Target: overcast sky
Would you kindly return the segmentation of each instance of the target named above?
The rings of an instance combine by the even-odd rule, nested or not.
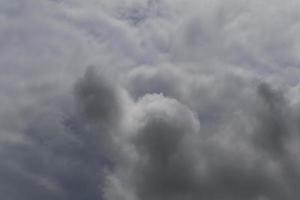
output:
[[[120,0],[0,0],[0,199],[9,200],[221,200],[299,200],[300,193],[300,0]]]

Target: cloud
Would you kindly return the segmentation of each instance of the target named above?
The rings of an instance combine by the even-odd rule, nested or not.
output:
[[[235,115],[225,115],[231,118],[216,124],[217,128],[202,131],[196,114],[174,99],[155,94],[142,97],[136,103],[137,107],[132,114],[136,122],[129,139],[122,144],[132,149],[128,152],[135,155],[134,159],[125,159],[126,163],[116,162],[115,168],[107,176],[108,183],[105,189],[106,199],[118,199],[122,198],[135,199],[205,199],[297,199],[298,191],[292,187],[296,180],[291,174],[298,177],[299,171],[293,167],[296,163],[288,157],[291,156],[285,146],[294,137],[291,133],[293,128],[286,127],[286,120],[283,115],[290,119],[288,106],[282,96],[264,83],[252,88],[256,94],[254,112],[240,110],[247,113],[235,113]],[[228,84],[225,80],[224,84]]]
[[[286,3],[278,0],[246,1],[144,0],[89,0],[83,1],[57,0],[33,1],[1,0],[0,5],[0,95],[1,99],[0,114],[0,199],[65,199],[80,200],[85,199],[124,200],[191,200],[202,199],[215,200],[220,199],[229,200],[294,200],[300,198],[297,186],[300,179],[299,116],[300,89],[299,78],[299,1]]]
[[[113,86],[108,85],[107,81],[103,80],[97,76],[95,70],[92,68],[88,68],[83,79],[77,83],[75,88],[75,92],[78,97],[80,102],[79,106],[82,106],[82,110],[84,115],[91,121],[95,121],[95,123],[102,123],[105,125],[111,126],[115,123],[118,124],[118,119],[121,115],[119,105],[117,93],[115,92]]]

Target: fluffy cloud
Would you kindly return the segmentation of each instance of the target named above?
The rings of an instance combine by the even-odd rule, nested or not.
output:
[[[298,179],[299,172],[296,167],[299,160],[291,154],[291,149],[297,148],[290,142],[298,138],[298,128],[290,121],[298,120],[290,112],[291,107],[287,103],[282,93],[273,89],[268,85],[264,83],[252,88],[254,97],[247,99],[234,99],[241,102],[236,107],[229,110],[216,110],[218,117],[201,120],[202,116],[174,98],[166,97],[161,94],[147,94],[130,103],[128,107],[122,123],[119,132],[109,136],[115,140],[111,145],[115,148],[113,157],[114,167],[106,172],[106,183],[103,189],[105,199],[192,199],[255,199],[296,199],[299,194],[294,186]],[[227,80],[222,83],[228,85],[231,81]],[[251,107],[243,105],[250,103]]]
[[[297,186],[300,180],[299,133],[300,109],[299,58],[299,1],[285,2],[277,0],[252,1],[218,0],[209,1],[181,0],[88,0],[84,1],[54,0],[34,1],[0,0],[0,95],[1,99],[0,114],[0,199],[51,199],[160,200],[231,199],[238,200],[296,200],[300,196]]]

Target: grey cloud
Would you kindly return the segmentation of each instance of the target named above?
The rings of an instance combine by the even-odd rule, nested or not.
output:
[[[298,54],[299,2],[287,3],[278,0],[249,2],[230,0],[219,1],[171,0],[152,1],[126,0],[87,0],[33,1],[1,0],[0,5],[0,95],[1,99],[0,114],[0,199],[47,199],[164,200],[198,199],[213,200],[223,199],[227,200],[297,200],[300,196],[297,186],[300,180],[299,115],[299,58]],[[100,67],[85,69],[90,63]]]
[[[78,82],[75,88],[75,92],[79,99],[79,105],[81,108],[83,113],[87,118],[95,123],[103,123],[99,125],[105,125],[112,126],[112,124],[117,124],[121,113],[120,108],[119,99],[115,90],[114,86],[110,84],[104,78],[99,78],[96,74],[96,70],[90,67],[86,72],[84,78]]]
[[[158,68],[150,66],[144,66],[133,70],[128,74],[127,87],[131,95],[136,99],[145,95],[146,94],[162,93],[166,96],[173,97],[179,97],[179,92],[180,88],[174,83],[179,80],[181,81],[182,77],[178,74],[178,70],[169,68],[168,66],[162,66]]]
[[[103,80],[98,78],[90,68],[82,79],[78,80],[75,86],[74,97],[71,96],[71,90],[68,94],[61,96],[57,96],[54,105],[40,99],[37,104],[23,108],[25,113],[20,112],[17,114],[22,114],[21,118],[14,117],[14,121],[9,122],[11,125],[7,127],[7,134],[11,137],[19,135],[23,137],[16,141],[12,140],[5,141],[1,140],[1,152],[0,156],[2,160],[0,169],[1,177],[0,183],[1,187],[0,197],[6,199],[68,199],[102,199],[101,189],[103,182],[103,168],[112,166],[104,150],[106,128],[102,126],[107,123],[107,126],[113,126],[118,117],[117,100],[113,88]],[[77,109],[78,104],[83,106]]]
[[[134,159],[129,165],[122,162],[117,162],[115,167],[116,173],[113,171],[108,174],[108,181],[113,177],[122,181],[129,181],[130,186],[132,185],[136,192],[129,196],[139,199],[160,199],[164,197],[175,196],[189,189],[187,184],[193,185],[193,172],[188,176],[179,174],[184,170],[189,170],[193,165],[193,160],[189,160],[189,156],[183,149],[189,149],[188,145],[192,138],[197,138],[199,126],[198,122],[194,114],[186,107],[173,99],[166,98],[161,95],[145,95],[139,102],[137,102],[136,107],[131,115],[136,116],[134,123],[136,127],[129,136],[129,141],[128,145],[134,145],[133,151],[136,155],[138,160]],[[110,186],[105,189],[108,199],[117,199],[114,193],[118,192],[116,188],[112,187],[113,185],[107,184]],[[120,193],[120,196],[126,196],[126,194]],[[119,171],[124,172],[121,174],[117,173]]]
[[[180,105],[175,104],[173,109],[177,109],[174,114],[176,116],[164,116],[163,110],[158,112],[146,114],[147,115],[145,125],[138,129],[138,134],[135,139],[135,145],[143,160],[140,165],[138,163],[135,171],[136,183],[139,198],[148,199],[166,199],[179,197],[188,193],[189,191],[194,189],[195,182],[197,182],[197,178],[195,172],[193,172],[193,162],[189,161],[188,157],[184,151],[184,141],[186,137],[193,136],[194,132],[197,131],[197,125],[191,124],[189,117],[193,116],[184,116],[192,114],[183,112],[188,112],[190,111],[181,110]],[[181,115],[180,121],[175,120]]]
[[[285,138],[289,137],[289,129],[287,122],[289,121],[289,117],[287,111],[285,100],[282,94],[274,92],[269,85],[265,84],[261,84],[258,88],[258,92],[264,102],[264,104],[261,109],[261,114],[257,117],[261,124],[260,129],[258,135],[257,142],[262,144],[260,145],[269,152],[275,155],[280,155],[284,150]]]
[[[197,125],[198,120],[190,110],[173,99],[155,95],[147,95],[137,102],[138,112],[141,119],[136,122],[138,127],[132,136],[132,142],[127,145],[134,145],[138,158],[129,165],[117,162],[115,170],[108,175],[108,180],[117,180],[135,189],[120,190],[120,196],[127,196],[126,192],[132,193],[129,197],[139,199],[209,199],[220,199],[296,199],[298,194],[293,185],[297,179],[290,174],[298,175],[300,171],[291,166],[295,165],[288,160],[288,152],[283,147],[286,143],[283,139],[290,139],[289,129],[273,129],[273,122],[281,127],[286,123],[282,120],[274,121],[274,117],[279,118],[278,113],[273,113],[275,108],[263,110],[252,116],[257,120],[261,120],[261,124],[247,133],[245,129],[234,129],[227,130],[227,126],[243,121],[227,120],[225,125],[217,124],[215,126],[225,126],[219,133],[211,129],[210,135],[204,135]],[[258,86],[256,103],[259,110],[260,99],[263,104],[276,104],[277,109],[288,111],[283,105],[277,105],[278,101],[284,104],[284,99],[267,85],[263,84]],[[106,199],[118,199],[117,195],[111,195],[112,191],[119,192],[113,185],[108,184]],[[251,123],[252,128],[256,126],[249,115],[247,123]],[[256,140],[252,140],[252,136],[257,137]]]

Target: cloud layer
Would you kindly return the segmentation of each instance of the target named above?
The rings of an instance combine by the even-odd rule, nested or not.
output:
[[[147,0],[143,1],[133,0],[54,0],[34,1],[0,0],[0,95],[1,99],[0,114],[0,199],[108,200],[220,200],[299,200],[300,162],[299,133],[300,129],[299,36],[299,1],[282,2],[278,0],[246,1]]]

